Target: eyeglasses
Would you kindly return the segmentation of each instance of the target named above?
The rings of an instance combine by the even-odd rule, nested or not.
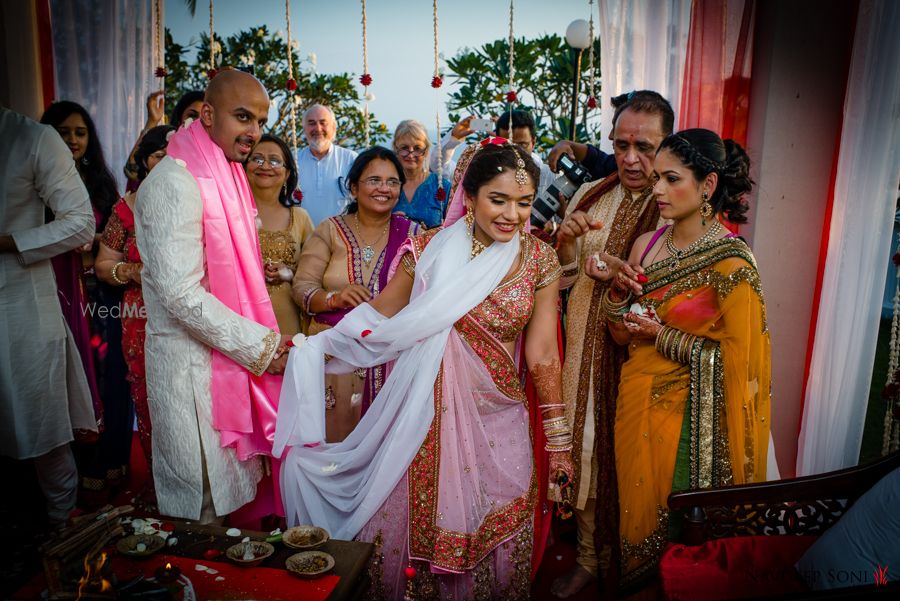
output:
[[[284,161],[277,159],[267,159],[259,155],[255,155],[248,160],[254,163],[259,167],[263,167],[267,162],[269,166],[274,169],[279,169],[283,168],[285,164]]]
[[[378,177],[370,177],[362,181],[368,188],[379,188],[386,184],[388,188],[395,189],[399,189],[401,185],[401,180],[394,178],[390,178],[386,180]]]
[[[406,146],[404,146],[397,149],[397,155],[405,157],[411,156],[417,158],[423,156],[426,152],[426,148],[416,146],[411,148]]]

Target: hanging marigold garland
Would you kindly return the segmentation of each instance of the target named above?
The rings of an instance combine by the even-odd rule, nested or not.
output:
[[[598,103],[596,99],[595,90],[594,48],[594,37],[593,0],[589,0],[590,13],[589,22],[589,37],[590,41],[589,50],[589,96],[587,102],[587,106],[588,110],[593,110],[598,107]],[[591,129],[590,136],[591,141],[595,146],[597,142],[595,132]],[[585,115],[585,124],[587,127],[587,115]]]
[[[431,87],[435,90],[436,104],[436,145],[435,149],[438,154],[438,187],[435,194],[435,198],[440,202],[444,202],[447,197],[447,192],[444,188],[443,183],[443,149],[441,143],[440,106],[440,98],[438,90],[442,86],[443,80],[440,70],[439,59],[438,15],[437,4],[437,0],[433,0],[433,45],[434,65],[433,76],[431,82]]]
[[[897,277],[893,302],[893,315],[892,319],[887,382],[882,392],[882,397],[886,402],[886,410],[884,423],[882,455],[900,450],[900,245],[896,252],[893,257]]]
[[[370,122],[368,101],[372,98],[369,92],[368,88],[372,83],[373,79],[368,69],[367,44],[367,21],[366,0],[361,0],[362,20],[361,18],[362,32],[362,45],[363,73],[359,80],[364,87],[364,96],[365,100],[363,113],[364,119],[364,135],[365,147],[368,148],[370,144]]]
[[[209,5],[209,62],[208,79],[212,79],[217,73],[215,56],[216,58],[216,44],[214,34],[214,13],[213,0],[210,0]]]
[[[157,65],[155,72],[156,78],[165,78],[167,74],[164,61],[164,39],[162,32],[161,0],[155,0],[155,33],[156,43]]]

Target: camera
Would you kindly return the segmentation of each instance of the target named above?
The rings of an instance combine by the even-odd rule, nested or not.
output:
[[[592,177],[588,170],[580,163],[571,159],[568,155],[562,154],[558,160],[559,176],[548,185],[546,189],[540,192],[533,204],[531,218],[531,223],[534,227],[543,228],[545,224],[557,216],[561,205],[559,199],[560,193],[567,198],[571,198],[581,185],[592,181]]]

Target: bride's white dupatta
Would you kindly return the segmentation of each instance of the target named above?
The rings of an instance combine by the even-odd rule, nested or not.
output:
[[[520,246],[519,235],[504,243],[495,242],[471,260],[472,244],[464,220],[459,220],[434,236],[416,263],[415,279],[409,304],[394,317],[387,319],[366,303],[347,314],[336,327],[309,338],[290,353],[280,399],[273,455],[282,456],[281,487],[288,524],[311,523],[326,528],[335,538],[352,540],[379,508],[403,476],[425,438],[434,417],[434,386],[453,324],[481,302],[500,284],[518,257]],[[352,433],[342,443],[325,443],[325,373],[347,373],[358,367],[370,367],[394,360],[395,364],[376,399]],[[325,365],[325,354],[334,357]]]

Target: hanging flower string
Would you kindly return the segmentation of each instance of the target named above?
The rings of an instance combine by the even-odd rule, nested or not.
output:
[[[214,78],[217,73],[215,58],[216,52],[216,44],[214,34],[214,13],[213,0],[210,0],[209,5],[209,50],[210,54],[209,61],[208,80]]]
[[[286,32],[287,66],[288,64],[288,77],[286,85],[288,92],[286,100],[289,105],[289,109],[291,132],[291,143],[294,154],[296,157],[297,150],[296,107],[295,109],[294,94],[297,88],[297,82],[294,76],[292,50],[291,22],[290,9],[290,0],[285,0]]]
[[[167,72],[164,65],[164,39],[162,35],[161,0],[155,0],[155,21],[157,48],[157,67],[155,71],[155,76],[158,78],[165,78]]]
[[[364,87],[364,96],[365,100],[364,109],[364,126],[365,130],[364,135],[365,147],[368,148],[370,144],[370,125],[369,108],[368,103],[371,97],[368,87],[373,81],[368,69],[367,44],[367,21],[366,0],[361,0],[362,17],[361,21],[362,27],[362,45],[363,73],[359,81]]]
[[[514,86],[515,67],[514,66],[514,34],[513,23],[514,11],[513,0],[510,0],[509,13],[509,75],[508,90],[506,94],[506,99],[509,104],[510,118],[510,136],[512,127],[512,115],[513,105],[517,100],[517,95]]]
[[[286,83],[287,95],[285,100],[288,104],[289,108],[289,116],[291,136],[291,145],[294,157],[296,158],[298,145],[297,140],[297,127],[295,95],[298,85],[294,76],[293,59],[293,45],[291,29],[290,0],[285,0],[286,38],[286,42],[288,73],[288,78]],[[303,195],[299,187],[292,192],[293,198],[298,204],[302,202]]]
[[[587,102],[587,108],[590,110],[596,109],[598,105],[595,93],[595,80],[594,57],[594,31],[593,8],[593,0],[589,0],[590,13],[589,22],[589,37],[590,41],[589,52],[589,96]],[[590,136],[592,142],[595,146],[597,142],[594,131],[591,131]]]
[[[887,382],[882,392],[882,396],[886,402],[886,411],[884,421],[882,456],[900,450],[900,244],[897,251],[893,258],[897,277],[893,302],[893,313],[889,351],[888,375]]]
[[[435,91],[436,103],[437,107],[436,114],[436,144],[435,148],[438,155],[438,187],[435,194],[435,198],[442,203],[447,199],[447,192],[444,188],[443,183],[443,150],[441,142],[440,103],[440,97],[438,91],[443,82],[440,71],[439,60],[439,49],[437,0],[433,0],[433,43],[434,65],[433,77],[431,81],[431,86]]]

